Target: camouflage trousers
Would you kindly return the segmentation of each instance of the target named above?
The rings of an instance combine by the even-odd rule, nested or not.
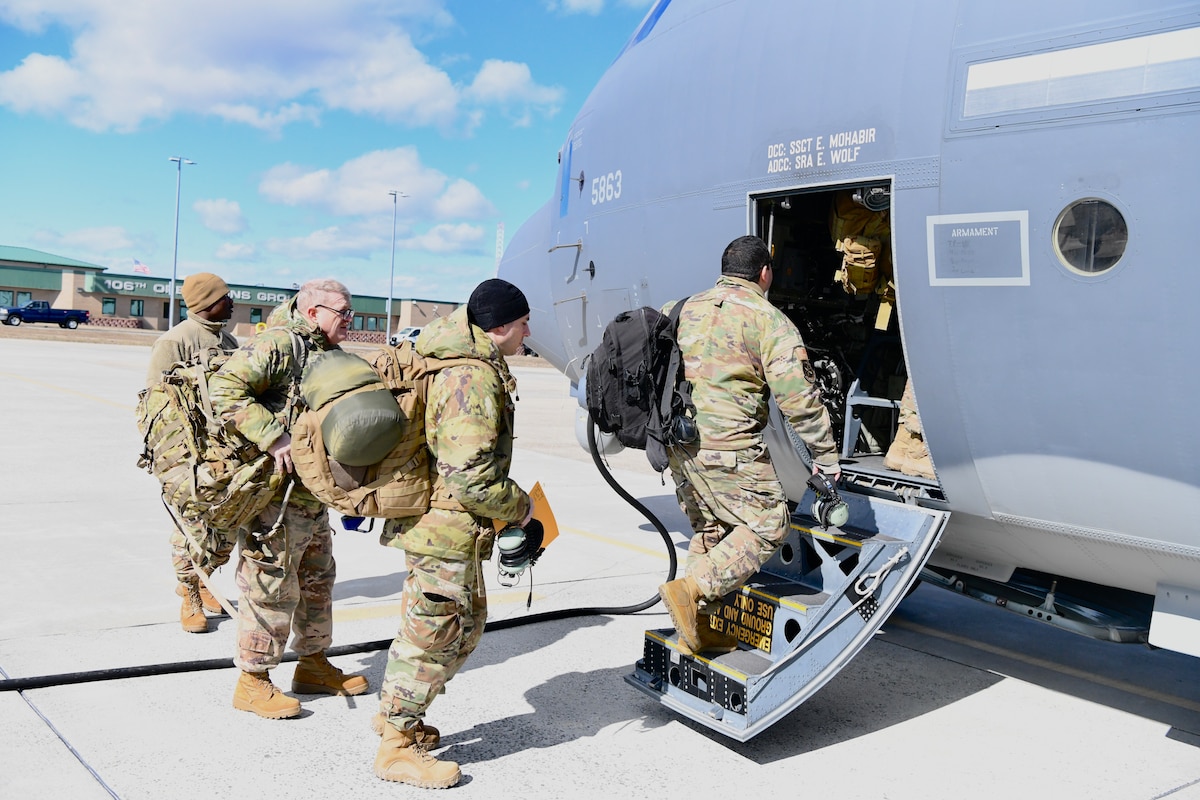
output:
[[[292,649],[301,656],[325,651],[332,641],[332,591],[336,574],[336,566],[332,551],[332,534],[326,508],[307,510],[289,505],[284,512],[282,526],[272,532],[280,513],[280,502],[273,501],[248,529],[239,533],[240,549],[236,577],[239,592],[236,666],[245,671],[260,672],[272,669],[280,663],[290,630],[294,631]]]
[[[172,564],[179,583],[189,583],[195,578],[190,557],[201,570],[210,575],[228,562],[237,539],[236,533],[228,533],[211,528],[200,522],[195,522],[176,517],[179,527],[173,526],[170,538]],[[196,551],[196,542],[203,548],[200,552]]]
[[[482,637],[487,616],[487,597],[478,559],[454,560],[406,553],[408,573],[403,586],[401,606],[401,623],[391,647],[380,694],[381,710],[395,728],[406,729],[422,719],[433,700],[463,665]]]
[[[764,442],[760,441],[740,451],[724,451],[677,447],[669,457],[678,500],[694,532],[684,572],[694,579],[702,592],[701,613],[716,613],[722,596],[739,588],[768,561],[787,536],[789,516],[785,496]]]

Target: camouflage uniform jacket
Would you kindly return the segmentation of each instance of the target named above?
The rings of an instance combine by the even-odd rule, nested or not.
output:
[[[529,496],[508,476],[512,460],[515,382],[501,353],[482,329],[469,323],[464,305],[447,317],[438,319],[426,326],[415,345],[422,356],[444,359],[471,358],[481,362],[445,367],[434,376],[428,388],[425,420],[427,443],[432,455],[433,485],[430,511],[421,517],[402,521],[395,544],[412,554],[461,560],[490,557],[494,538],[493,520],[520,522],[532,505]]]
[[[697,422],[702,448],[714,450],[739,450],[761,442],[768,417],[768,399],[771,394],[802,439],[808,444],[817,462],[829,466],[837,465],[838,453],[827,412],[822,403],[805,347],[796,326],[768,300],[757,283],[722,275],[714,288],[689,297],[680,315],[678,337],[687,379],[693,383],[692,397],[697,409]],[[673,303],[663,309],[668,312]]]
[[[148,386],[157,383],[163,372],[169,369],[175,362],[187,360],[210,348],[216,348],[229,353],[240,347],[237,339],[225,329],[225,322],[214,322],[195,317],[189,317],[179,323],[159,337],[152,346],[146,381]]]
[[[275,307],[268,316],[265,322],[266,328],[285,326],[290,318],[295,308],[295,295],[293,297]]]
[[[339,348],[329,342],[325,335],[298,312],[293,298],[290,302],[290,314],[285,325],[268,329],[258,334],[232,356],[209,380],[210,396],[214,411],[264,452],[284,433],[289,431],[292,420],[288,418],[292,403],[292,393],[301,365],[297,365],[292,333],[299,335],[308,354]],[[311,510],[323,508],[322,503],[297,483],[290,498],[291,504]]]

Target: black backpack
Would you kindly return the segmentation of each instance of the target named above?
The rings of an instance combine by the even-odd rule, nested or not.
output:
[[[696,411],[691,396],[691,384],[684,379],[681,354],[676,339],[679,315],[687,297],[675,304],[668,316],[648,306],[620,313],[606,326],[600,344],[589,358],[586,375],[586,400],[589,413],[601,431],[613,434],[624,446],[645,450],[651,466],[660,473],[667,467],[667,447],[698,440],[694,419]]]

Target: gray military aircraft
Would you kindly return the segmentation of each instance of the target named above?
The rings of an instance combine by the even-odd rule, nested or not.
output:
[[[1099,0],[1049,3],[1028,0],[810,4],[784,0],[658,0],[585,102],[558,153],[558,192],[513,237],[499,270],[531,299],[532,347],[570,378],[580,399],[586,360],[614,315],[644,305],[656,307],[714,284],[723,247],[739,234],[759,234],[774,252],[775,279],[769,297],[799,325],[840,440],[850,518],[841,526],[820,526],[804,469],[775,418],[768,432],[772,453],[795,510],[788,544],[712,623],[735,633],[744,644],[734,654],[688,657],[677,651],[672,630],[646,631],[644,654],[627,681],[679,713],[744,742],[807,699],[855,655],[919,578],[997,605],[1024,617],[1094,637],[1200,654],[1200,442],[1193,405],[1200,397],[1195,300],[1189,245],[1196,223],[1187,187],[1200,185],[1200,12],[1195,2]],[[911,386],[919,418],[900,408],[905,386]],[[893,458],[897,437],[909,448]]]

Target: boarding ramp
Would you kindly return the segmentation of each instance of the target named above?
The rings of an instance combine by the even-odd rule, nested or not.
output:
[[[740,648],[727,654],[681,654],[673,628],[645,631],[643,655],[625,681],[672,710],[742,743],[756,736],[806,701],[857,655],[909,591],[939,539],[950,513],[843,490],[851,514],[844,526],[822,529],[808,512],[815,498],[810,489],[792,513],[788,537],[772,558],[744,588],[723,598],[720,612],[708,619],[713,627],[737,636]]]

